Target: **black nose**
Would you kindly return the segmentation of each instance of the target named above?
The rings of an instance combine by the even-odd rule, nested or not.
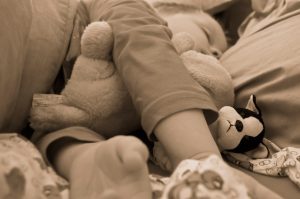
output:
[[[240,120],[236,120],[235,125],[235,127],[239,133],[240,132],[243,130],[243,124]]]

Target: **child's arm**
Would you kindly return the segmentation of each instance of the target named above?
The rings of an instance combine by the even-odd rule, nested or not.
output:
[[[188,110],[176,113],[165,119],[160,122],[155,129],[155,134],[162,144],[168,155],[171,161],[174,169],[182,159],[199,159],[204,158],[212,154],[216,154],[221,156],[217,146],[209,130],[205,119],[202,111],[197,109]]]
[[[163,145],[170,140],[169,134],[176,137],[189,146],[196,144],[191,149],[191,153],[187,152],[182,158],[188,158],[201,151],[193,152],[195,149],[199,149],[197,142],[190,143],[191,140],[207,139],[207,148],[200,145],[201,150],[212,152],[218,154],[218,150],[211,136],[207,126],[206,121],[211,122],[215,120],[217,116],[217,111],[212,99],[205,89],[195,81],[192,78],[186,69],[171,42],[171,33],[166,24],[147,4],[142,1],[131,0],[127,1],[107,1],[85,0],[85,6],[91,21],[100,20],[105,20],[111,25],[114,33],[114,47],[113,54],[114,60],[123,79],[132,97],[135,106],[137,110],[141,115],[143,127],[150,137],[154,138],[153,131]],[[163,129],[156,132],[154,130],[158,123],[164,123],[163,121],[170,116],[176,113],[187,111],[184,115],[184,119],[175,119],[177,124],[169,123]],[[175,126],[187,122],[186,126],[191,126],[193,129],[180,129]],[[190,118],[194,121],[192,126],[189,122]],[[176,127],[177,134],[172,128]],[[198,110],[189,112],[191,109]],[[197,128],[192,127],[195,123]],[[178,147],[174,152],[178,151]]]

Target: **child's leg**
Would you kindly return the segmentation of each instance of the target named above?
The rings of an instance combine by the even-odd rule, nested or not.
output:
[[[56,157],[53,161],[58,172],[68,179],[71,185],[70,190],[70,195],[72,199],[77,199],[85,198],[89,199],[100,198],[124,198],[138,199],[142,198],[149,199],[151,198],[151,189],[148,177],[147,163],[148,152],[145,146],[137,138],[126,136],[117,136],[106,141],[102,141],[94,143],[86,143],[72,142],[58,152],[57,151]]]

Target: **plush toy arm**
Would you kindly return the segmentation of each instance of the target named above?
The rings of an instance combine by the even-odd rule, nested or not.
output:
[[[85,126],[89,126],[90,117],[87,113],[80,109],[67,105],[63,104],[64,96],[58,95],[37,94],[34,95],[32,108],[30,114],[30,122],[31,127],[37,131],[48,132],[53,131],[67,127],[72,126],[79,126],[77,125]]]
[[[172,169],[173,169],[170,161],[164,149],[160,143],[158,142],[154,142],[153,153],[153,159],[152,157],[153,162],[157,165],[162,169],[168,171],[172,171]]]

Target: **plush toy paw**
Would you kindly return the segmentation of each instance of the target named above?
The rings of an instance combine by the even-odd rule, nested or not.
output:
[[[98,21],[90,24],[85,29],[81,39],[81,53],[86,57],[94,59],[101,59],[108,60],[111,54],[111,53],[113,46],[113,34],[112,30],[110,26],[107,22],[102,21]]]
[[[197,82],[210,94],[216,105],[219,110],[222,106],[231,105],[234,99],[234,94],[233,85],[231,77],[228,72],[214,56],[208,55],[203,54],[194,50],[192,50],[194,46],[194,42],[191,36],[187,33],[184,32],[175,34],[172,39],[173,44],[177,51],[180,55],[182,61],[190,74],[193,78]]]
[[[84,124],[87,126],[89,123],[90,118],[84,111],[75,107],[64,104],[64,96],[60,95],[40,94],[35,94],[33,98],[33,106],[31,110],[30,117],[31,127],[35,129],[36,131],[41,132],[49,132],[69,126],[76,126]]]

